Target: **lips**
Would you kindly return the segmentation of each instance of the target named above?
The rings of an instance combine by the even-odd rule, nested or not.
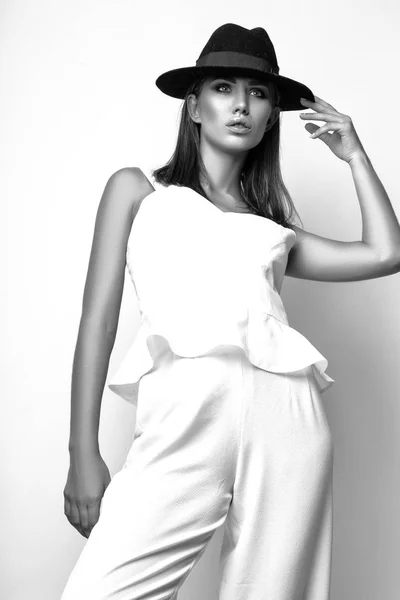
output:
[[[228,120],[227,126],[241,125],[249,129],[250,129],[250,124],[247,119],[246,119],[242,117],[235,117],[237,118],[232,118],[229,122]]]

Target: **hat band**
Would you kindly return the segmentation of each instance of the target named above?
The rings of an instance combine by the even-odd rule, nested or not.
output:
[[[199,58],[196,62],[196,66],[199,67],[205,66],[249,68],[269,73],[278,74],[279,72],[279,67],[262,58],[249,55],[237,52],[229,51],[221,51],[217,52],[211,52]]]

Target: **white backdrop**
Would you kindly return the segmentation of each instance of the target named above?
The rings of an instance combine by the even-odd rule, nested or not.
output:
[[[0,255],[3,261],[1,391],[3,412],[1,422],[1,584],[6,600],[57,600],[86,541],[64,517],[63,489],[67,478],[71,371],[96,212],[106,181],[113,172],[125,166],[157,167],[167,161],[175,145],[180,101],[164,96],[153,83],[162,71],[193,64],[214,29],[226,22],[266,29],[273,40],[282,74],[303,82],[338,110],[351,116],[362,143],[400,216],[398,100],[400,96],[398,73],[400,11],[396,1],[347,0],[297,2],[231,1],[228,5],[220,0],[152,2],[125,0],[36,0],[3,0],[0,6],[0,179],[2,206]],[[400,274],[377,279],[344,283],[316,282],[285,278],[282,295],[291,325],[303,333],[329,360],[328,372],[337,382],[323,396],[335,444],[334,481],[334,530],[332,599],[393,600],[399,590],[400,529],[399,508],[400,484],[399,461],[400,437],[399,378],[400,334],[399,322]],[[321,140],[311,140],[297,111],[282,115],[282,171],[306,230],[343,241],[361,240],[361,214],[349,166],[334,156]],[[133,435],[135,410],[105,387],[100,424],[100,449],[113,475],[121,468]],[[203,556],[180,590],[181,600],[216,600],[217,561],[222,532],[218,530]],[[110,364],[109,379],[133,339],[140,319],[132,287],[127,275],[118,333]]]

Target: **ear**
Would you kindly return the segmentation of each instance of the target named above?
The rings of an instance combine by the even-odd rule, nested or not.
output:
[[[268,131],[275,123],[279,118],[280,114],[280,108],[277,106],[273,108],[269,118],[267,124],[265,131]]]
[[[189,114],[192,119],[195,123],[200,123],[201,121],[199,115],[198,107],[197,98],[195,94],[190,94],[187,98],[187,106]]]

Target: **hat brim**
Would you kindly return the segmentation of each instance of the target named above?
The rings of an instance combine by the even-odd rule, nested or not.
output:
[[[312,102],[315,102],[315,98],[310,88],[299,82],[290,78],[275,74],[261,72],[256,69],[240,67],[241,68],[218,66],[204,66],[202,67],[190,67],[180,68],[168,71],[160,75],[155,82],[156,86],[165,94],[178,99],[183,99],[190,85],[199,77],[210,76],[219,74],[238,73],[274,82],[278,87],[281,97],[278,107],[283,111],[303,110],[306,108],[300,102],[300,96]]]

